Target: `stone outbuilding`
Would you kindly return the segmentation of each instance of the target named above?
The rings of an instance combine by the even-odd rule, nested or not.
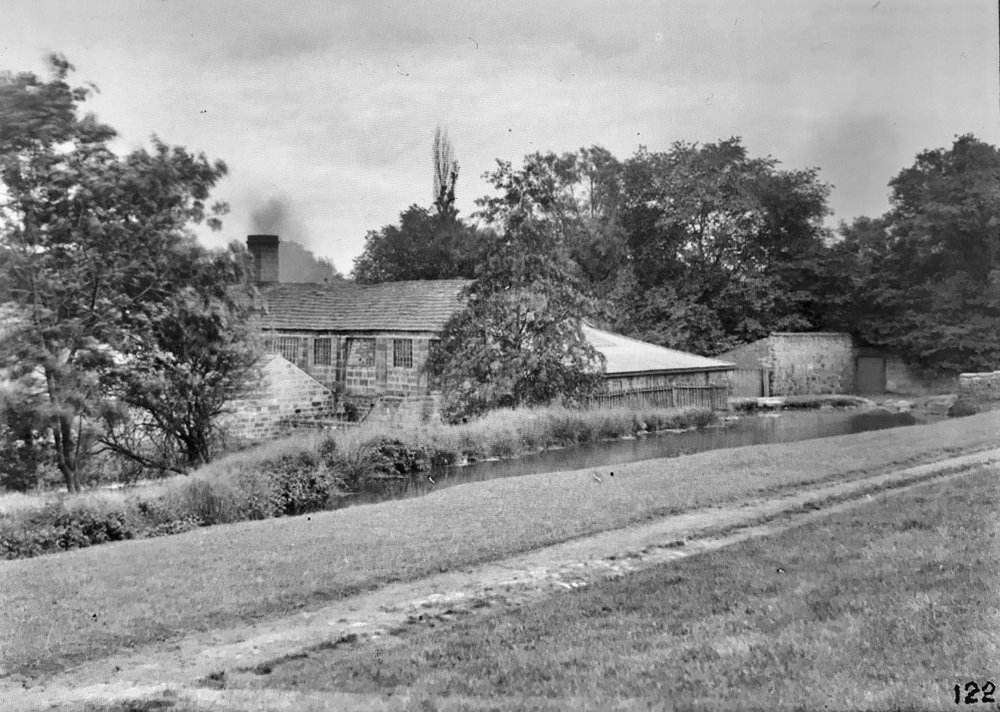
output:
[[[858,343],[850,334],[839,332],[775,332],[764,338],[725,352],[715,357],[735,364],[733,396],[752,397],[815,394],[843,394],[918,393],[934,389],[936,384],[925,381],[893,353]]]
[[[720,354],[717,358],[736,364],[734,395],[749,397],[813,394],[850,393],[854,391],[853,343],[850,335],[845,333],[782,333],[771,334],[767,337]]]

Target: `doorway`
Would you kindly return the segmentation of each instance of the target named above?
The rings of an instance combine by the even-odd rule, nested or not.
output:
[[[862,356],[857,358],[856,365],[856,393],[885,393],[887,389],[887,358],[879,356]]]

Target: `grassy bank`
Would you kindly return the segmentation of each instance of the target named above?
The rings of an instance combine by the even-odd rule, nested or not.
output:
[[[111,542],[179,533],[203,526],[292,515],[337,508],[349,493],[383,491],[402,478],[414,477],[434,466],[493,457],[510,457],[543,449],[670,429],[704,426],[717,421],[713,412],[700,409],[607,409],[575,410],[551,407],[545,408],[497,411],[471,423],[453,426],[431,425],[403,428],[373,425],[328,434],[308,434],[276,441],[222,458],[188,477],[132,490],[98,491],[71,497],[29,497],[19,494],[0,502],[0,558],[23,558]]]
[[[615,477],[596,484],[589,471],[564,472],[463,484],[416,498],[293,517],[198,529],[174,536],[118,543],[32,559],[0,562],[0,669],[35,674],[58,669],[74,661],[107,655],[121,648],[266,616],[279,616],[393,581],[412,579],[668,514],[813,482],[855,479],[955,453],[998,445],[995,412],[936,424],[800,442],[715,451],[677,458],[615,466]]]
[[[404,695],[435,700],[435,709],[522,710],[527,699],[538,709],[656,708],[666,700],[679,709],[745,710],[798,709],[953,709],[955,684],[995,682],[1000,657],[999,596],[992,577],[1000,565],[995,513],[998,503],[997,473],[983,470],[963,478],[922,487],[783,533],[551,598],[538,604],[472,617],[450,626],[418,629],[395,640],[327,647],[271,666],[259,684],[271,688]]]

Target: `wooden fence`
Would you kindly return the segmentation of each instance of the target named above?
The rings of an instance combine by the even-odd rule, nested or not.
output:
[[[598,394],[587,401],[590,407],[696,407],[722,410],[727,408],[730,391],[729,386],[707,385],[705,386],[660,386],[619,392]]]

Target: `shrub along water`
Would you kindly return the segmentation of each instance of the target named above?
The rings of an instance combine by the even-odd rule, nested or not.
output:
[[[576,410],[560,407],[496,411],[470,423],[399,428],[375,424],[332,434],[309,433],[267,443],[225,457],[191,474],[145,491],[141,489],[123,493],[93,492],[24,504],[12,511],[0,512],[0,558],[23,558],[121,540],[179,533],[201,526],[294,515],[338,507],[346,496],[360,492],[382,492],[398,481],[432,468],[491,457],[508,457],[544,449],[663,430],[706,426],[717,421],[713,412],[701,409],[596,409]]]

